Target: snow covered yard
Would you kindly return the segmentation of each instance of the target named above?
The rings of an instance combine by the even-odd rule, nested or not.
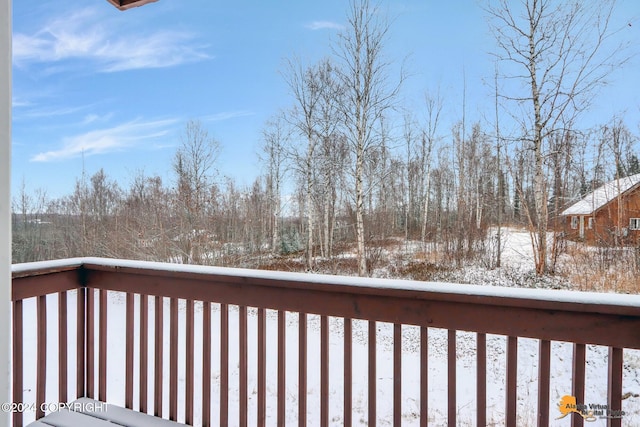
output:
[[[501,231],[501,268],[488,268],[495,263],[495,229],[488,230],[494,237],[487,239],[485,252],[481,251],[478,258],[466,261],[459,267],[451,266],[437,260],[437,254],[443,251],[437,244],[427,243],[426,247],[419,241],[402,241],[394,248],[387,249],[385,254],[389,261],[373,271],[373,277],[390,278],[412,278],[411,271],[402,270],[406,265],[413,262],[430,264],[431,270],[427,274],[428,280],[455,283],[462,283],[485,286],[495,286],[542,289],[561,289],[585,291],[627,293],[636,294],[640,293],[640,283],[638,279],[638,266],[640,262],[640,253],[635,248],[613,247],[596,247],[570,241],[561,241],[556,266],[556,274],[539,276],[535,272],[531,237],[528,231],[505,226]],[[553,245],[553,234],[548,233],[548,248]],[[421,272],[418,268],[418,276],[412,279],[422,280]]]

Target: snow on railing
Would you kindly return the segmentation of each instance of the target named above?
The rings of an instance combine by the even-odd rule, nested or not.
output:
[[[446,371],[446,394],[431,399],[443,399],[449,425],[457,425],[463,392],[457,388],[460,330],[475,334],[475,423],[487,425],[487,368],[494,362],[492,333],[506,337],[503,424],[517,425],[524,415],[518,407],[518,338],[536,338],[538,357],[536,423],[547,426],[555,404],[550,397],[552,343],[573,342],[571,393],[578,403],[585,401],[586,345],[608,346],[606,403],[609,411],[622,411],[623,349],[640,349],[640,296],[490,287],[260,271],[90,258],[13,265],[13,406],[18,409],[34,409],[36,419],[55,408],[49,402],[68,402],[70,397],[90,397],[189,424],[211,425],[216,417],[221,425],[290,425],[296,418],[299,425],[309,423],[351,425],[364,418],[371,427],[380,416],[392,420],[394,425],[426,425],[430,414],[429,365]],[[441,365],[429,355],[429,342],[446,341],[446,357]],[[387,322],[392,344],[387,358],[381,351]],[[22,426],[23,412],[14,413],[14,426]],[[403,376],[403,361],[416,373]],[[409,408],[407,393],[414,393],[415,408]],[[403,346],[414,347],[416,357],[403,351]],[[621,418],[610,417],[609,425],[620,425]],[[387,384],[379,378],[388,372],[392,380]],[[46,310],[55,303],[57,316]],[[50,364],[57,363],[57,377]]]

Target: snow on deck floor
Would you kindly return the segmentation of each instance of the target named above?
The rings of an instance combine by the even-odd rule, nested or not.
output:
[[[124,407],[124,352],[125,310],[124,295],[110,291],[108,299],[108,374],[107,401]],[[445,425],[447,410],[447,331],[439,329],[429,329],[429,417],[431,425]],[[457,332],[457,372],[458,426],[475,425],[475,333]],[[403,326],[402,386],[403,426],[419,426],[419,328]],[[522,426],[536,426],[538,340],[519,339],[518,354],[518,415]],[[378,426],[392,425],[393,403],[393,325],[378,322],[377,341],[377,410]],[[489,425],[502,425],[504,418],[506,338],[489,334],[487,338],[487,404]],[[353,425],[367,425],[368,388],[367,341],[367,321],[353,321]],[[330,318],[330,425],[342,426],[343,390],[343,343],[341,319]],[[320,418],[319,316],[309,315],[308,320],[308,426],[318,425]],[[550,415],[552,419],[560,415],[556,405],[563,395],[571,394],[572,344],[554,342],[552,346]],[[290,312],[287,316],[287,396],[286,407],[287,425],[297,424],[298,332],[298,314]],[[607,386],[607,348],[588,345],[587,354],[585,403],[606,404]],[[632,393],[631,397],[623,401],[623,425],[640,425],[640,397],[634,395],[640,394],[640,352],[625,350],[623,393]],[[274,311],[267,311],[267,425],[275,425],[277,381],[277,316]],[[35,402],[35,299],[24,302],[25,357],[24,388],[25,402]],[[230,340],[229,407],[230,425],[237,425],[238,404],[238,310],[232,306],[229,313]],[[248,326],[249,336],[249,425],[255,425],[257,416],[257,383],[256,379],[257,325],[256,311],[250,309]],[[219,307],[214,304],[212,315],[212,420],[218,420],[219,384]],[[196,304],[195,425],[200,423],[202,364],[200,342],[202,334],[202,304]],[[75,303],[74,292],[69,293],[69,398],[75,397]],[[47,402],[57,402],[57,351],[50,351],[48,355]],[[57,295],[48,296],[48,349],[57,347]],[[179,422],[184,420],[184,355],[185,341],[183,333],[180,337]],[[153,304],[149,304],[150,309],[149,378],[149,408],[152,408],[153,373]],[[164,414],[168,414],[168,382],[169,342],[164,341]],[[180,307],[180,331],[184,331],[185,311],[183,303]],[[571,416],[560,420],[553,420],[552,425],[569,426]],[[165,335],[168,330],[169,300],[165,299]],[[138,338],[136,331],[135,364],[139,365]],[[136,374],[134,404],[137,409],[138,378]],[[34,412],[26,412],[25,423],[34,419]],[[606,420],[597,420],[592,426],[606,425]]]

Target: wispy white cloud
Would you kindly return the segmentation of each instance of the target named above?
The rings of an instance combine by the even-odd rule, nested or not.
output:
[[[111,112],[107,114],[101,116],[96,114],[87,114],[84,118],[81,123],[82,125],[86,125],[91,124],[97,122],[104,122],[110,119],[113,115]]]
[[[336,30],[340,30],[344,29],[344,26],[338,23],[330,21],[314,21],[305,25],[306,28],[312,30],[318,30],[327,29]]]
[[[108,25],[94,9],[84,9],[64,17],[51,20],[41,29],[34,34],[15,33],[13,37],[13,60],[19,66],[34,63],[51,63],[71,59],[84,59],[94,61],[99,71],[110,72],[146,68],[160,68],[204,60],[212,57],[205,52],[206,46],[199,44],[193,34],[177,31],[164,30],[151,33],[144,33],[140,31],[113,31],[118,25]]]
[[[43,162],[60,161],[77,157],[81,155],[89,156],[124,150],[169,134],[171,127],[178,121],[174,119],[165,119],[167,120],[145,121],[135,120],[111,128],[95,130],[71,137],[65,138],[61,148],[36,154],[30,160],[34,162]]]
[[[44,107],[36,108],[28,108],[20,113],[21,114],[15,116],[16,120],[27,118],[31,119],[38,118],[46,118],[63,116],[73,114],[87,109],[91,107],[90,105],[86,105],[82,106],[77,106],[73,107],[61,106]]]
[[[12,99],[12,108],[28,107],[33,105],[31,102],[25,99],[19,98],[14,96]]]
[[[94,122],[99,119],[99,116],[95,114],[89,114],[85,116],[82,123],[85,124],[89,124]]]
[[[223,112],[217,113],[203,117],[203,121],[222,121],[231,119],[239,117],[250,116],[256,113],[246,110],[240,110],[238,111],[233,111]]]

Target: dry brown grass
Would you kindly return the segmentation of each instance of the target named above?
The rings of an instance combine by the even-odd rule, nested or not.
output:
[[[398,270],[401,276],[414,280],[423,281],[434,281],[439,279],[443,275],[451,271],[451,268],[438,263],[424,262],[411,262]]]
[[[305,271],[305,264],[303,260],[287,257],[282,257],[271,260],[270,262],[258,265],[256,268],[260,270],[278,271],[297,272],[301,272]]]
[[[640,293],[640,272],[638,268],[638,253],[636,248],[602,247],[590,247],[578,244],[569,246],[563,261],[563,266],[560,273],[574,284],[576,290],[587,291],[625,293],[635,294]]]
[[[383,239],[373,239],[366,243],[368,246],[382,248],[390,250],[396,249],[403,244],[403,238],[388,237]]]
[[[435,251],[418,251],[413,254],[413,261],[434,264],[441,264],[443,261],[444,255]]]
[[[575,272],[567,276],[568,280],[576,285],[576,290],[587,291],[624,293],[631,294],[636,294],[640,293],[640,279],[634,272],[626,271],[589,271],[585,269],[582,271]]]
[[[328,274],[357,275],[358,271],[357,260],[354,258],[335,258],[331,259],[315,259],[313,273]],[[275,259],[270,262],[259,265],[257,268],[261,270],[299,272],[306,272],[307,268],[304,260],[300,258],[286,257],[281,257]]]

